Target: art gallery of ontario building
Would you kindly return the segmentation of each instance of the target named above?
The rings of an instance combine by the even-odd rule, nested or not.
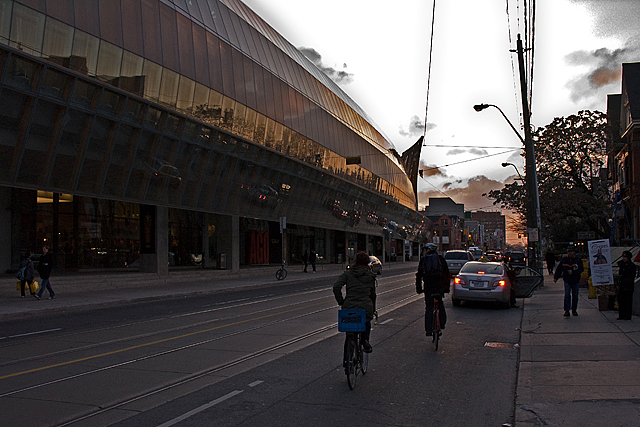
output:
[[[239,0],[0,0],[0,267],[3,272],[16,269],[21,255],[28,251],[39,253],[43,244],[51,247],[58,269],[69,272],[132,270],[165,274],[179,268],[224,268],[237,271],[250,266],[300,262],[304,250],[317,252],[319,263],[345,263],[359,249],[387,259],[405,259],[425,234],[425,220],[417,211],[415,169],[395,148],[358,105],[277,32]],[[286,228],[281,232],[282,218],[286,218]]]

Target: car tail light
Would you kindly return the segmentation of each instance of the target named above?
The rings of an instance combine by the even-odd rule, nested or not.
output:
[[[467,287],[467,285],[464,279],[459,276],[455,276],[453,280],[454,282],[454,284],[460,285],[464,287]]]
[[[494,282],[493,286],[494,288],[499,287],[504,287],[506,285],[506,281],[504,280],[498,280]]]

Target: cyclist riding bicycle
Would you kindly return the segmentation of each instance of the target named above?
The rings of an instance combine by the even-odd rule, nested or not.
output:
[[[375,288],[376,276],[371,270],[369,266],[369,256],[363,252],[356,253],[354,264],[339,277],[333,286],[333,290],[337,303],[344,309],[353,309],[357,308],[366,310],[366,329],[362,334],[362,338],[364,351],[368,353],[372,352],[372,348],[369,341],[371,328],[371,321],[374,315],[376,299],[376,292]],[[342,294],[342,287],[346,285],[346,298]]]
[[[423,256],[421,257],[416,275],[416,292],[419,294],[424,292],[425,296],[425,330],[427,338],[432,336],[432,324],[434,293],[439,302],[441,330],[445,328],[446,318],[446,314],[442,299],[444,293],[449,293],[451,276],[444,258],[437,253],[437,246],[432,243],[427,243],[423,251]]]

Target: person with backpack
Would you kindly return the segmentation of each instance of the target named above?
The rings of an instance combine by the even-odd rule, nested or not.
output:
[[[21,283],[21,297],[25,298],[25,287],[29,287],[31,295],[35,295],[35,293],[31,292],[31,288],[30,286],[34,279],[35,271],[33,263],[31,259],[31,252],[27,251],[25,255],[21,261],[19,265],[17,277]]]
[[[49,299],[55,299],[55,294],[50,283],[50,276],[53,264],[53,258],[48,246],[44,245],[42,249],[44,254],[40,257],[38,271],[42,281],[40,289],[34,296],[39,301],[43,294],[45,287],[49,293]]]
[[[446,319],[445,305],[441,303],[444,293],[449,293],[451,276],[444,258],[437,253],[437,246],[432,243],[425,244],[425,249],[419,263],[418,270],[416,274],[416,291],[419,295],[424,292],[425,296],[425,331],[427,337],[431,337],[432,333],[433,295],[437,295],[436,298],[440,304],[440,317],[441,329],[445,329]]]

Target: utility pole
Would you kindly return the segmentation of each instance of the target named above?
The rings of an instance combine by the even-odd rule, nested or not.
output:
[[[533,269],[541,273],[541,249],[540,238],[541,226],[537,174],[534,145],[531,132],[530,114],[527,91],[526,74],[524,63],[524,50],[520,34],[517,35],[517,51],[519,68],[524,128],[524,138],[526,167],[525,172],[527,191],[527,233],[528,239],[527,250],[528,266]]]

